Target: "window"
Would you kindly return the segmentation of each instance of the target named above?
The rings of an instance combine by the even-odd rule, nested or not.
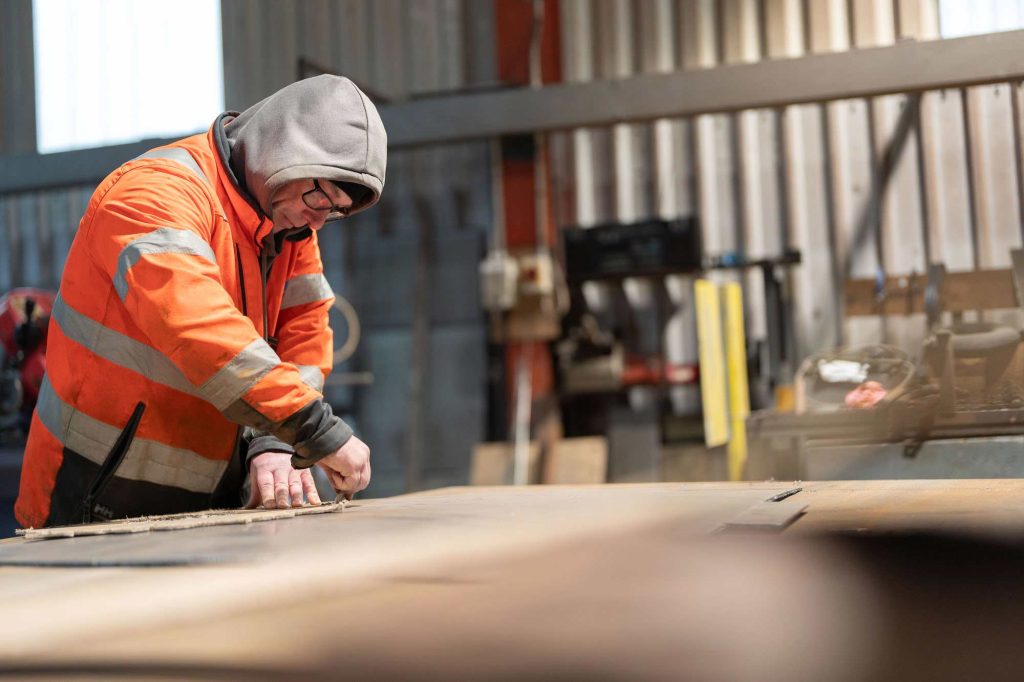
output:
[[[175,0],[169,3],[146,0],[33,0],[38,150],[43,153],[187,134],[206,129],[223,107],[220,0]]]
[[[1024,0],[939,0],[941,38],[949,38],[1019,29],[1024,28]]]

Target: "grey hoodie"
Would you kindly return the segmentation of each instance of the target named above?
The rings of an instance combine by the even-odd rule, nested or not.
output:
[[[374,105],[349,78],[330,75],[322,75],[294,83],[250,107],[226,124],[225,130],[230,151],[231,165],[262,210],[268,216],[273,193],[284,184],[299,179],[322,179],[356,183],[372,190],[360,203],[352,208],[351,214],[364,210],[377,202],[383,189],[385,179],[387,140],[385,129]]]

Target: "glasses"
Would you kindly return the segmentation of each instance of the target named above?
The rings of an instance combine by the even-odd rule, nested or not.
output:
[[[330,197],[327,193],[321,186],[319,180],[313,179],[314,189],[308,191],[302,194],[302,199],[305,205],[310,208],[321,211],[326,210],[329,212],[324,222],[330,222],[342,219],[348,216],[351,210],[351,205],[346,207],[335,205]]]

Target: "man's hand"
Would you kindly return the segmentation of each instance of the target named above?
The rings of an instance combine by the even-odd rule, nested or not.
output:
[[[268,509],[296,507],[303,506],[303,495],[310,504],[317,505],[321,504],[311,472],[307,469],[297,470],[291,466],[291,454],[282,452],[268,451],[253,458],[250,463],[250,482],[251,492],[246,508],[252,509],[262,505]]]
[[[369,459],[370,453],[369,447],[357,437],[352,436],[344,445],[333,453],[316,462],[328,475],[330,482],[338,493],[350,500],[354,494],[366,488],[370,481],[371,471]]]

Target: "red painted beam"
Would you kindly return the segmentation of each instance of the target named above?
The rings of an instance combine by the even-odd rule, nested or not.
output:
[[[538,150],[530,136],[503,140],[502,181],[506,243],[509,248],[528,248],[538,245],[536,221],[536,154],[541,153],[543,162],[547,163],[546,150]],[[534,5],[532,0],[495,0],[497,77],[504,83],[521,86],[530,83],[530,47],[534,21]],[[544,84],[561,82],[560,14],[558,0],[544,0],[544,17],[541,35],[541,79]],[[531,343],[531,385],[534,398],[550,395],[554,389],[554,371],[551,353],[545,343]],[[509,343],[506,349],[506,376],[510,399],[513,394],[518,360],[528,346],[524,343]],[[546,205],[548,232],[542,237],[546,246],[554,244],[553,211],[550,195]]]

